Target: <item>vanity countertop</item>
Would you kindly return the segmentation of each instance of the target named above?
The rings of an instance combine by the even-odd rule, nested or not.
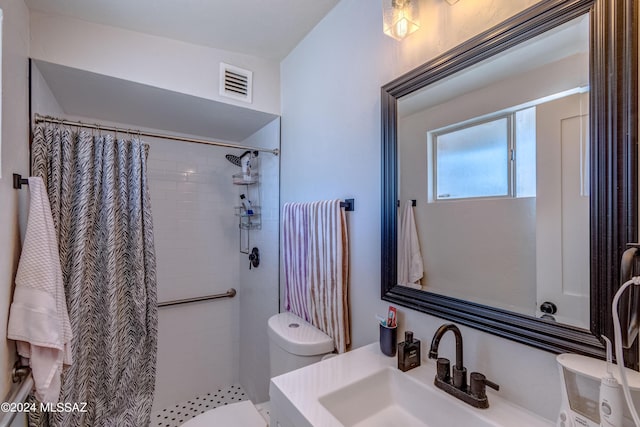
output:
[[[382,355],[377,342],[271,379],[270,388],[270,396],[274,411],[284,416],[291,424],[297,427],[309,426],[336,427],[343,425],[320,403],[320,398],[341,388],[370,376],[383,369],[396,366],[396,358]],[[534,427],[553,426],[553,422],[543,418],[500,397],[499,392],[487,391],[490,404],[489,409],[476,409],[439,390],[447,398],[459,404],[460,411],[471,411],[483,417],[488,417],[497,426],[511,426],[516,418],[517,425]],[[421,366],[403,373],[432,388],[435,374],[435,362],[431,360],[423,360]],[[288,423],[282,422],[283,427]]]

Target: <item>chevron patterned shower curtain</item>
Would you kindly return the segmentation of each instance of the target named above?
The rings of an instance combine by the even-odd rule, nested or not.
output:
[[[146,168],[148,146],[137,139],[127,140],[46,124],[35,127],[32,148],[33,175],[42,177],[46,185],[59,242],[60,257],[69,313],[74,339],[72,345],[73,364],[63,372],[60,403],[87,402],[87,412],[61,412],[48,414],[48,424],[52,426],[109,426],[136,427],[149,425],[155,382],[157,331],[156,271],[151,211]]]

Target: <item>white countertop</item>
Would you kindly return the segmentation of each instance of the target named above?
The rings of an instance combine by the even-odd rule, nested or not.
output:
[[[272,406],[279,409],[297,427],[309,426],[316,427],[343,426],[319,401],[320,397],[364,378],[387,367],[397,367],[397,357],[387,357],[380,352],[377,342],[279,376],[271,379],[270,392]],[[552,426],[554,423],[507,401],[499,396],[499,392],[487,391],[490,404],[489,409],[477,409],[447,394],[443,391],[437,390],[454,401],[459,402],[462,410],[474,411],[488,417],[499,426],[512,426],[515,418],[518,426]],[[423,360],[422,365],[405,373],[417,380],[432,387],[435,374],[435,362],[431,360]]]

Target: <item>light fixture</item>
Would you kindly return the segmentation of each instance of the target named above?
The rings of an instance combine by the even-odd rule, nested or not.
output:
[[[449,3],[451,5],[452,5],[458,2],[460,0],[446,0],[448,4]]]
[[[418,0],[383,0],[383,30],[385,34],[397,40],[401,40],[421,27],[419,21]]]

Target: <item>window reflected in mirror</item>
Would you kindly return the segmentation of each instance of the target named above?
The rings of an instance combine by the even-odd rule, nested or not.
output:
[[[427,144],[433,154],[432,160],[428,162],[434,187],[435,200],[446,200],[483,197],[535,197],[536,178],[535,127],[535,106],[506,114],[500,114],[484,121],[472,119],[471,123],[457,124],[452,128],[441,129],[427,132]]]

